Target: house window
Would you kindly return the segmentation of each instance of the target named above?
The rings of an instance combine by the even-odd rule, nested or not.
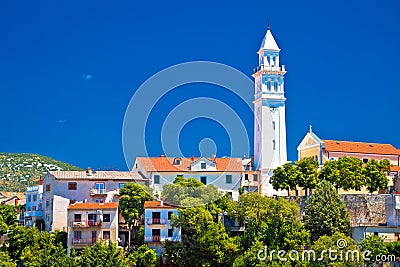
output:
[[[247,180],[250,180],[248,178],[248,174],[246,172],[245,176],[245,180],[249,181]]]
[[[362,159],[363,163],[368,163],[368,158],[364,158]]]
[[[28,195],[28,202],[31,202],[31,195]]]
[[[105,240],[109,240],[110,238],[110,231],[103,231],[103,239]]]
[[[68,183],[68,190],[77,190],[77,183],[75,182],[72,182]]]
[[[81,214],[74,214],[74,221],[77,222],[81,222]]]
[[[207,177],[203,176],[201,177],[200,178],[201,182],[205,185],[207,184]]]
[[[275,125],[275,121],[273,121],[272,124],[273,129],[274,131],[276,126]]]
[[[103,214],[103,222],[110,222],[111,218],[110,219],[110,214]]]
[[[227,184],[231,184],[232,182],[232,175],[226,175],[226,182]]]
[[[172,237],[173,235],[173,229],[168,229],[168,237]]]
[[[49,200],[46,200],[46,208],[49,208]]]
[[[201,169],[206,169],[206,163],[203,163],[202,161],[201,165]]]
[[[33,195],[33,202],[36,202],[37,200],[37,195]]]
[[[154,175],[154,184],[160,184],[160,175]]]
[[[160,229],[152,229],[152,241],[155,242],[159,242],[160,240],[160,231],[161,233]]]
[[[119,183],[119,189],[123,188],[124,187],[124,183]]]
[[[169,211],[168,214],[168,220],[170,220],[172,216],[173,212]]]
[[[32,206],[32,211],[35,211],[36,210],[36,206]]]
[[[257,174],[253,174],[253,181],[258,181],[258,175]]]
[[[276,141],[274,140],[272,140],[272,145],[274,151],[276,148]]]
[[[51,187],[50,184],[46,184],[46,190],[47,192],[50,191]]]
[[[105,194],[106,192],[105,187],[105,183],[95,183],[95,189],[98,194]]]
[[[80,240],[82,235],[82,232],[80,231],[74,231],[74,240]]]

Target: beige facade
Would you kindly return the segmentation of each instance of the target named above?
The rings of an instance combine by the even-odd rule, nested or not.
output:
[[[68,206],[67,214],[68,222],[68,248],[81,249],[87,246],[89,246],[97,242],[108,241],[114,243],[118,242],[118,228],[119,222],[118,203],[76,203]]]

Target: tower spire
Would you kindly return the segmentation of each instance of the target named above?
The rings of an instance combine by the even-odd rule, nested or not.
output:
[[[270,28],[270,22],[271,22],[269,18],[267,21],[267,30],[270,30],[271,26]]]

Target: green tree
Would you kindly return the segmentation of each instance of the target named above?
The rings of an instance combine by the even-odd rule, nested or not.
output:
[[[377,256],[380,255],[388,255],[389,253],[387,246],[385,245],[384,238],[379,236],[372,235],[368,235],[367,237],[360,242],[361,247],[363,251],[368,251],[371,253],[368,255],[368,259],[365,259],[365,262],[369,264],[376,262]]]
[[[297,185],[297,180],[298,174],[297,170],[295,166],[289,163],[285,163],[284,165],[275,169],[272,177],[270,182],[275,190],[283,189],[284,190],[288,190],[288,195],[290,194],[289,190],[295,190]]]
[[[354,240],[344,234],[339,232],[335,232],[330,236],[325,235],[320,237],[316,242],[312,245],[311,250],[315,252],[315,258],[313,253],[308,253],[303,255],[306,255],[305,260],[309,262],[310,267],[328,266],[337,267],[343,267],[362,266],[363,260],[363,255],[358,246],[354,244]]]
[[[372,159],[370,159],[362,171],[366,181],[366,185],[369,192],[372,193],[377,190],[379,189],[384,190],[382,189],[387,189],[388,183],[388,179],[386,176],[384,171],[387,167],[385,162],[381,163],[376,160]]]
[[[79,266],[84,267],[95,267],[99,266],[106,267],[128,267],[127,261],[122,254],[122,250],[116,247],[116,245],[111,242],[107,244],[103,243],[96,243],[91,247],[85,248],[79,258],[78,262]]]
[[[7,252],[1,251],[0,252],[0,266],[7,267],[16,267],[17,265],[14,260],[12,260]]]
[[[19,226],[11,226],[8,234],[8,238],[2,248],[5,252],[6,250],[13,261],[19,261],[23,250],[29,246],[33,247],[38,241],[38,231],[35,227],[27,228]]]
[[[338,194],[330,182],[323,180],[320,183],[314,194],[310,196],[306,203],[305,211],[303,220],[306,228],[310,231],[312,242],[324,235],[332,235],[336,232],[340,232],[349,235],[350,233],[350,223],[349,216],[344,203],[340,198]]]
[[[174,216],[171,220],[172,226],[181,228],[182,238],[182,242],[173,242],[167,241],[164,243],[165,251],[164,255],[167,259],[168,264],[175,266],[228,266],[227,263],[232,263],[237,247],[232,239],[221,224],[215,222],[213,217],[205,205],[202,206],[179,208],[179,216]]]
[[[324,165],[320,173],[320,178],[329,181],[334,185],[336,189],[341,188],[348,190],[352,189],[360,191],[361,187],[365,185],[365,179],[362,173],[362,162],[359,158],[345,156],[333,161],[327,161]]]
[[[145,244],[141,246],[133,253],[131,253],[128,257],[128,261],[132,266],[139,267],[155,267],[157,264],[157,255],[154,250],[151,249]]]
[[[162,195],[165,199],[165,201],[169,203],[186,207],[195,206],[211,203],[219,199],[222,195],[215,186],[211,184],[206,186],[195,178],[190,178],[176,177],[173,184],[168,184],[163,186],[163,190]]]
[[[238,246],[235,242],[234,238],[228,236],[223,225],[219,223],[212,223],[200,236],[198,240],[199,250],[197,254],[201,260],[203,266],[231,266],[235,259],[238,255]]]
[[[130,227],[138,227],[141,217],[144,212],[144,202],[148,200],[152,200],[153,199],[150,192],[149,188],[144,186],[137,183],[126,183],[123,188],[120,189],[120,198],[119,203],[123,217]]]
[[[7,233],[8,227],[8,225],[6,224],[0,214],[0,236],[6,233]]]
[[[304,188],[308,191],[308,189],[315,189],[319,182],[319,174],[318,170],[319,166],[318,161],[310,157],[306,157],[295,163],[297,171],[297,180],[298,185]]]
[[[17,215],[15,206],[7,205],[0,205],[0,216],[4,222],[5,223],[9,226],[10,226],[16,223]]]

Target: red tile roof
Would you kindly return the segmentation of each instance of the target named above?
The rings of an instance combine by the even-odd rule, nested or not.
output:
[[[118,203],[116,202],[111,202],[109,203],[78,203],[70,204],[68,207],[69,210],[73,209],[76,210],[93,210],[112,209],[117,209],[118,207]]]
[[[74,180],[119,180],[138,181],[143,179],[137,172],[117,171],[98,171],[94,172],[94,170],[90,176],[85,170],[83,171],[50,171],[50,174],[54,176],[55,179]]]
[[[135,159],[148,171],[151,172],[157,171],[158,172],[190,172],[190,167],[192,162],[197,160],[200,158],[181,158],[180,157],[181,161],[180,165],[174,165],[173,163],[175,158],[169,157],[154,157],[150,158],[144,157],[139,157]],[[242,159],[238,158],[215,158],[214,160],[216,164],[216,170],[222,172],[226,171],[229,172],[240,172],[244,170],[242,163]],[[211,158],[207,160],[213,161]]]
[[[391,166],[390,168],[392,172],[399,172],[400,171],[400,167],[398,166]]]
[[[375,143],[355,142],[346,141],[326,140],[322,140],[325,144],[325,149],[328,151],[342,152],[355,153],[373,154],[388,155],[400,155],[400,150],[396,148],[390,144],[379,144]]]
[[[145,201],[144,206],[145,209],[152,209],[150,208],[159,209],[175,209],[179,207],[179,206],[171,204],[164,202],[163,203],[162,207],[160,201]]]

